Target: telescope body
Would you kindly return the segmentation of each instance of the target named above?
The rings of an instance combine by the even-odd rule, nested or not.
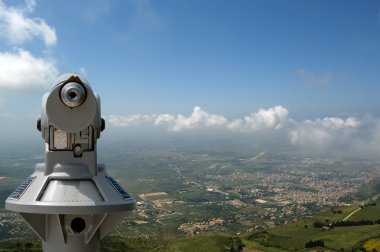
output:
[[[64,74],[57,79],[51,91],[43,96],[42,103],[41,117],[37,123],[37,127],[45,141],[45,163],[36,164],[34,173],[29,176],[7,199],[5,203],[5,209],[16,212],[42,240],[42,247],[45,252],[55,251],[53,252],[100,251],[100,242],[128,212],[134,209],[135,201],[106,170],[105,165],[97,163],[97,157],[96,142],[105,126],[105,121],[101,118],[100,99],[92,90],[89,84],[84,78],[74,74]]]

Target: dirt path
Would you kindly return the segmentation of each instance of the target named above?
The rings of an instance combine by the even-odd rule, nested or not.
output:
[[[345,221],[347,220],[353,215],[357,212],[362,209],[361,207],[357,209],[352,212],[347,216],[342,220]]]

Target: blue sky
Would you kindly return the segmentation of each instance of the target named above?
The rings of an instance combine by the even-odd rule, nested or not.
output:
[[[167,115],[168,130],[172,130],[185,121],[186,129],[220,126],[230,129],[238,124],[231,124],[240,120],[245,132],[259,127],[251,126],[261,120],[272,129],[286,128],[291,124],[293,128],[285,133],[306,128],[307,120],[319,126],[333,118],[344,121],[353,118],[363,126],[369,119],[376,126],[380,111],[380,1],[374,1],[266,1],[241,0],[237,1],[217,0],[134,0],[54,1],[42,0],[10,1],[0,0],[0,69],[0,115],[8,121],[15,121],[7,128],[14,128],[15,122],[37,117],[39,112],[41,95],[46,92],[55,75],[65,72],[76,72],[85,75],[102,99],[103,116],[115,127],[128,128],[131,124],[155,124],[159,115]],[[29,76],[11,81],[9,77],[9,71],[18,76]],[[264,114],[280,122],[279,124],[270,124]],[[211,124],[209,118],[222,119]],[[14,60],[14,64],[7,64],[9,57]],[[372,136],[378,131],[372,130]]]
[[[56,31],[57,43],[49,49],[50,57],[54,58],[58,72],[72,71],[79,72],[84,69],[95,90],[101,94],[109,113],[190,113],[195,104],[213,112],[227,115],[231,117],[245,115],[258,109],[281,104],[289,109],[294,116],[308,117],[337,115],[341,113],[358,113],[369,112],[377,114],[380,108],[378,100],[380,73],[380,3],[376,1],[347,1],[343,3],[338,1],[143,1],[66,1],[58,3],[46,0],[36,2],[33,12],[26,15],[31,18],[41,18]],[[36,38],[20,45],[36,56],[44,56],[45,49],[41,39]],[[15,45],[3,44],[3,51],[10,50]],[[14,1],[7,1],[8,6],[22,6],[23,2],[13,5]],[[306,75],[300,76],[299,71],[304,71]]]
[[[83,68],[114,113],[189,113],[194,105],[198,105],[213,112],[232,116],[242,116],[258,109],[282,104],[299,117],[336,115],[340,113],[378,113],[379,108],[377,94],[379,90],[380,5],[377,1],[364,3],[354,2],[308,1],[124,1],[108,3],[103,11],[97,6],[79,6],[77,11],[59,5],[62,15],[56,22],[56,17],[51,17],[59,38],[55,54],[64,70]],[[305,75],[300,76],[299,71],[305,71]],[[82,7],[87,14],[81,15]]]
[[[99,11],[97,6],[78,6],[78,10],[88,8],[85,13],[99,12],[90,18],[71,10],[63,11],[61,19],[55,24],[53,16],[51,23],[55,26],[59,38],[56,54],[62,64],[61,68],[70,70],[84,67],[99,93],[104,94],[106,102],[110,104],[113,113],[189,113],[196,104],[215,113],[227,115],[231,117],[245,115],[258,109],[281,104],[297,116],[308,117],[336,115],[340,113],[378,113],[379,108],[377,94],[379,90],[380,43],[380,5],[377,1],[365,3],[354,2],[308,1],[124,1],[107,4],[107,11]],[[300,76],[299,71],[307,73]],[[58,6],[64,10],[66,6]]]

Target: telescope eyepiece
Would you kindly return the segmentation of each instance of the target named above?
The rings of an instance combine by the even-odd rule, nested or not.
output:
[[[84,87],[80,84],[75,82],[69,82],[62,87],[60,94],[62,102],[67,106],[72,108],[75,107],[82,105],[85,100],[86,96],[86,91]]]

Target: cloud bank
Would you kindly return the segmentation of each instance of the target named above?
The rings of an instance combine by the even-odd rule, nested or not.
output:
[[[205,111],[199,106],[194,107],[192,113],[188,116],[181,115],[163,114],[120,116],[113,115],[106,117],[109,124],[114,127],[156,127],[174,133],[196,130],[220,130],[228,132],[237,132],[257,134],[270,133],[276,131],[284,134],[288,137],[290,144],[315,151],[327,151],[341,149],[342,152],[346,151],[360,155],[375,156],[380,155],[380,120],[370,115],[365,115],[361,117],[328,117],[309,120],[297,121],[291,118],[289,111],[284,107],[279,105],[274,107],[265,109],[261,109],[242,118],[228,120],[225,116],[209,113]]]
[[[360,127],[360,122],[355,118],[351,117],[344,119],[336,117],[325,117],[327,118],[312,120],[307,120],[298,124],[294,129],[291,129],[289,135],[291,143],[295,144],[304,145],[314,145],[318,146],[323,147],[344,141],[346,139],[352,138],[357,132]]]
[[[36,40],[41,40],[46,50],[45,54],[57,43],[57,37],[54,28],[48,25],[43,19],[35,17],[30,17],[33,13],[37,3],[33,0],[26,0],[23,7],[10,7],[0,0],[0,38],[7,43],[10,48],[9,50],[0,52],[0,89],[7,90],[27,90],[33,88],[37,88],[44,87],[49,84],[57,76],[58,72],[54,60],[45,55],[39,57],[34,55],[25,48],[26,45],[32,43]]]
[[[188,130],[209,128],[212,129],[224,129],[232,131],[249,132],[255,132],[270,129],[278,130],[288,126],[294,124],[293,120],[289,118],[289,113],[287,109],[281,106],[277,106],[267,109],[261,109],[257,112],[240,119],[229,120],[222,115],[212,114],[205,111],[199,106],[195,106],[191,115],[187,116],[181,115],[162,114],[156,115],[142,115],[120,116],[112,115],[108,117],[108,122],[115,127],[125,127],[149,125],[166,128],[168,131],[177,132]]]

